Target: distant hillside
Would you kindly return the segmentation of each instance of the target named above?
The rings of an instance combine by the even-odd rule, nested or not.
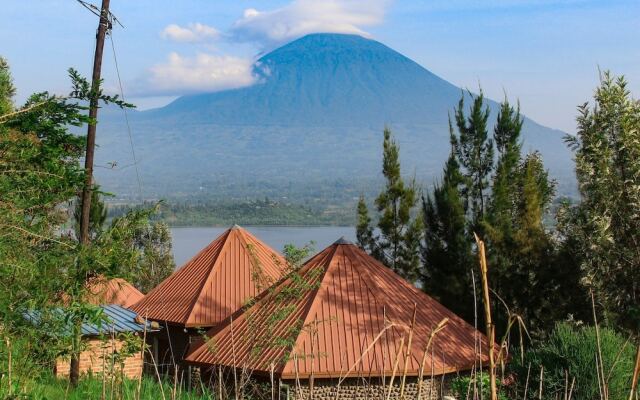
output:
[[[162,108],[131,114],[131,122],[146,195],[182,198],[194,195],[244,199],[249,198],[303,196],[305,201],[317,198],[339,201],[353,199],[360,192],[375,191],[380,169],[382,130],[388,124],[396,134],[400,145],[404,171],[428,186],[438,176],[449,150],[447,116],[460,98],[462,90],[430,72],[418,64],[379,42],[354,35],[332,34],[311,34],[292,42],[265,55],[256,62],[255,72],[260,78],[257,84],[245,88],[182,97]],[[566,194],[574,190],[571,156],[562,140],[563,133],[540,125],[528,119],[525,123],[525,151],[540,150],[552,173],[561,183],[561,191]],[[121,167],[131,164],[131,157],[123,118],[109,112],[100,126],[98,158],[101,163],[116,161]],[[120,170],[99,169],[99,181],[109,189],[122,193],[135,193],[135,176],[131,167]],[[493,120],[497,112],[497,103],[489,101]]]

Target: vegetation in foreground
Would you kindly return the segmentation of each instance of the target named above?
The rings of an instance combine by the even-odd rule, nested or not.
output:
[[[116,381],[108,379],[103,380],[101,376],[83,376],[75,388],[70,387],[68,380],[55,378],[49,375],[22,384],[13,388],[10,393],[6,386],[0,386],[0,398],[7,399],[52,400],[64,399],[69,400],[104,399],[112,399],[116,400],[123,399],[150,400],[166,399],[181,400],[211,400],[215,398],[206,391],[199,395],[198,391],[187,391],[180,387],[167,382],[158,383],[155,379],[144,377],[141,381],[125,379]]]

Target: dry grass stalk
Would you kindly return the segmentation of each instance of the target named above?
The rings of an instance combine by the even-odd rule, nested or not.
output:
[[[483,294],[485,314],[485,318],[486,332],[489,343],[489,364],[490,390],[491,400],[497,400],[497,390],[494,349],[495,339],[495,327],[493,326],[491,314],[491,307],[489,295],[488,274],[488,267],[486,258],[484,242],[474,233],[475,239],[478,246],[479,258],[482,276]]]
[[[356,360],[345,374],[341,374],[337,384],[337,391],[336,396],[340,389],[340,386],[357,365],[359,365],[364,357],[375,345],[381,338],[387,330],[397,325],[390,323],[385,326],[366,349],[362,353],[361,351],[360,357]],[[384,373],[384,360],[383,363],[383,367],[382,369]],[[383,376],[383,387],[384,385],[384,374]],[[383,351],[383,356],[385,354]]]
[[[444,329],[449,320],[448,318],[443,318],[431,331],[427,343],[424,350],[422,359],[420,365],[418,379],[418,385],[417,400],[421,399],[423,383],[424,373],[424,368],[428,352],[432,344],[434,338],[440,331]],[[433,367],[432,370],[433,373]]]
[[[143,339],[142,341],[140,355],[142,362],[143,370],[138,378],[137,386],[135,395],[135,399],[138,400],[140,399],[142,379],[142,377],[144,370],[144,351],[146,346],[147,328],[148,321],[147,318],[147,314],[145,311],[145,316],[143,320],[144,322]]]
[[[404,346],[405,336],[403,335],[400,342],[399,351],[396,352],[396,357],[392,371],[392,374],[390,378],[389,387],[387,395],[387,400],[390,400],[391,395],[393,387],[393,383],[397,370],[400,359],[403,353],[402,353]]]
[[[573,377],[571,385],[569,390],[569,394],[568,395],[567,400],[571,400],[574,387],[575,383],[575,377]]]
[[[640,346],[639,344],[637,351],[636,360],[633,374],[631,388],[629,398],[629,400],[634,400],[634,398],[637,398],[636,393],[640,376]]]
[[[607,384],[605,377],[604,370],[601,346],[600,333],[597,318],[595,306],[595,300],[594,296],[593,291],[591,291],[592,313],[593,311],[594,322],[596,337],[598,354],[597,355],[597,364],[598,374],[600,378],[601,382],[598,383],[602,385],[601,391],[602,389],[601,398],[604,400],[608,400],[609,396]]]
[[[525,386],[524,390],[523,399],[526,399],[527,397],[528,388],[530,375],[531,365],[529,362],[527,370],[527,374],[525,382]]]
[[[157,363],[154,357],[152,352],[149,352],[150,357],[152,362],[153,367],[154,365],[154,370],[156,374],[156,377],[158,381],[161,392],[162,400],[166,400],[165,394],[164,392],[164,388],[162,384],[162,379],[160,375]]]
[[[403,372],[400,390],[400,399],[404,399],[404,393],[406,381],[406,377],[408,369],[408,366],[411,355],[411,348],[415,324],[417,308],[417,304],[414,303],[412,320],[410,325],[408,341],[406,348],[404,364]]]
[[[544,366],[541,366],[540,372],[539,387],[539,391],[538,396],[539,394],[539,399],[542,400],[543,390],[543,380]]]

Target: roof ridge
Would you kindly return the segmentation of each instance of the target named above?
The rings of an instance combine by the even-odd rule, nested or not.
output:
[[[222,244],[219,251],[218,251],[214,260],[211,264],[206,275],[199,288],[195,293],[194,299],[188,309],[189,310],[185,321],[185,325],[188,325],[193,315],[195,307],[199,300],[206,285],[212,278],[217,272],[216,265],[218,265],[222,255],[226,253],[227,248],[231,234],[234,230],[233,228],[229,228],[224,234],[225,235],[222,239]]]
[[[323,284],[327,278],[329,270],[332,268],[333,261],[338,249],[337,245],[331,247],[334,249],[324,256],[322,261],[317,263],[316,266],[323,264],[324,260],[328,260],[329,264],[324,270],[318,284],[318,287],[311,292],[311,301],[307,309],[304,313],[303,328],[310,322],[310,317],[316,310],[318,306],[317,303],[322,303],[319,300],[319,294],[326,291],[326,285]],[[302,335],[300,331],[297,336],[295,341],[289,351],[290,355],[302,340]],[[311,270],[314,267],[310,267]],[[283,365],[284,370],[285,365]]]

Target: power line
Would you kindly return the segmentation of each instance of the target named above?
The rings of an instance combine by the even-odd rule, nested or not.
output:
[[[144,201],[142,185],[142,181],[140,175],[132,135],[131,128],[128,116],[127,107],[122,108],[124,114],[133,160],[133,164],[135,168],[140,200],[142,204]],[[109,36],[111,44],[113,55],[115,67],[117,75],[120,92],[120,96],[124,102],[125,100],[121,78],[117,59],[117,55],[113,38],[113,32]]]

